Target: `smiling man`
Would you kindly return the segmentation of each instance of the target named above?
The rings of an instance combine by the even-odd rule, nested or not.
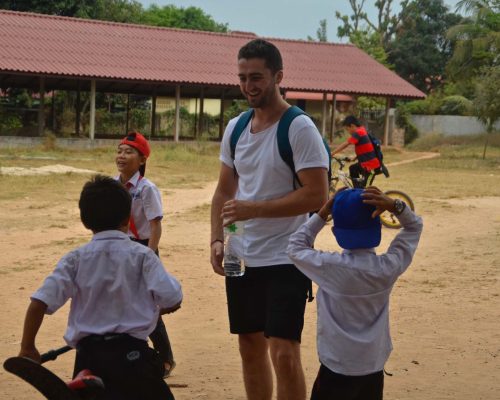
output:
[[[305,221],[310,211],[319,209],[328,196],[327,173],[329,160],[319,132],[309,117],[300,114],[291,122],[288,133],[296,173],[300,182],[297,188],[293,185],[293,173],[280,155],[277,138],[278,122],[290,106],[281,96],[279,86],[283,78],[283,67],[280,51],[271,43],[257,38],[243,46],[238,53],[238,74],[241,91],[253,110],[248,123],[243,129],[232,152],[231,137],[240,116],[231,120],[226,129],[221,145],[219,182],[213,197],[211,213],[211,264],[216,273],[224,275],[222,264],[224,254],[223,239],[223,224],[228,225],[236,221],[244,221],[244,234],[233,237],[235,249],[245,263],[245,274],[240,277],[226,277],[226,289],[231,333],[238,334],[247,399],[271,400],[273,390],[272,369],[276,372],[278,400],[304,400],[306,396],[305,381],[300,358],[300,344],[307,294],[312,284],[292,263],[286,253],[289,236]]]

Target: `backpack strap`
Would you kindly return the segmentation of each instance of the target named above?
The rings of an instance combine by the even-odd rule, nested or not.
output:
[[[305,112],[296,106],[290,106],[285,112],[282,116],[279,122],[277,130],[277,136],[278,148],[280,155],[284,162],[288,165],[292,172],[294,177],[293,184],[294,189],[296,188],[295,181],[301,186],[301,184],[295,169],[293,158],[293,154],[289,138],[289,129],[291,124],[295,118],[301,115],[305,115]]]
[[[254,109],[249,109],[249,110],[241,114],[231,134],[230,142],[231,156],[234,161],[235,158],[235,151],[236,145],[241,135],[252,118],[254,113]]]

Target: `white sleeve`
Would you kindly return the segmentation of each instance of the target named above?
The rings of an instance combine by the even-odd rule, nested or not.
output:
[[[329,157],[321,136],[315,125],[309,117],[305,116],[299,116],[294,119],[289,129],[289,138],[292,149],[295,168],[296,172],[308,168],[324,168],[328,170],[329,166]]]
[[[401,215],[397,217],[401,224],[402,228],[390,245],[386,253],[380,256],[382,268],[386,274],[391,275],[395,278],[403,273],[411,263],[419,242],[423,227],[423,223],[422,218],[418,216],[407,206]]]
[[[152,295],[160,309],[172,307],[176,305],[182,301],[183,296],[180,284],[177,279],[167,272],[159,258],[155,255],[153,251],[148,251],[145,255],[143,268],[144,278],[148,289]]]
[[[58,263],[55,269],[45,280],[43,284],[31,297],[31,299],[36,299],[46,304],[47,306],[46,314],[51,315],[64,305],[69,298],[73,297],[74,293],[74,280],[79,258],[77,252],[73,251],[64,256]]]
[[[220,161],[229,167],[234,169],[234,161],[231,155],[230,140],[231,134],[241,114],[238,117],[231,119],[226,127],[222,140],[220,150]]]
[[[314,242],[317,235],[325,225],[323,219],[316,214],[313,214],[308,221],[301,225],[297,231],[290,236],[287,251],[288,255],[296,267],[306,276],[320,286],[323,285],[325,268],[329,265],[326,262],[326,254],[313,248]]]
[[[149,180],[149,185],[145,185],[142,189],[141,195],[143,203],[144,212],[146,217],[149,222],[157,218],[163,218],[163,212],[161,194],[158,188]]]

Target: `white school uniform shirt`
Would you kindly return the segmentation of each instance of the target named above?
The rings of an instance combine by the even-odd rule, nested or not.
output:
[[[89,243],[65,255],[58,263],[53,273],[46,278],[42,286],[30,297],[41,301],[48,306],[46,314],[52,314],[65,304],[71,297],[71,304],[66,332],[64,338],[69,345],[73,347],[83,338],[91,334],[125,333],[144,341],[154,329],[158,319],[160,309],[173,307],[183,299],[180,283],[165,270],[160,260],[151,249],[136,242],[131,241],[129,237],[121,231],[112,230],[96,233]]]
[[[316,213],[290,237],[288,252],[298,269],[318,285],[317,300],[317,345],[320,362],[330,370],[343,375],[360,376],[382,371],[392,349],[392,345],[389,328],[389,297],[395,281],[409,267],[418,244],[422,229],[422,220],[407,207],[398,218],[404,227],[393,240],[385,254],[377,255],[374,249],[365,249],[345,250],[341,253],[316,250],[312,248],[316,236],[326,223]]]
[[[294,190],[293,183],[293,175],[289,167],[282,159],[279,153],[277,141],[277,132],[278,122],[263,131],[255,133],[250,132],[251,122],[243,131],[236,145],[234,164],[230,149],[230,136],[239,117],[230,121],[225,131],[221,145],[220,160],[231,169],[235,166],[238,174],[238,188],[235,198],[241,200],[259,201],[280,198]],[[243,235],[234,237],[234,244],[235,250],[244,260],[246,266],[251,267],[267,266],[291,263],[286,251],[289,237],[308,217],[306,213],[298,216],[278,218],[257,218],[244,221]],[[314,123],[307,116],[298,116],[292,122],[289,129],[289,138],[292,149],[296,172],[308,168],[320,168],[329,169],[329,158],[321,137]]]
[[[132,186],[129,190],[132,198],[131,214],[140,239],[149,239],[151,233],[149,222],[157,218],[163,218],[163,213],[161,193],[155,184],[146,178],[144,177],[140,178],[140,173],[136,172],[129,180]],[[128,235],[131,237],[135,237],[132,231],[129,228]],[[120,176],[116,176],[115,179],[119,181]]]

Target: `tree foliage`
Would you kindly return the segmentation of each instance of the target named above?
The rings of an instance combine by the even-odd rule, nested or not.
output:
[[[428,92],[440,86],[444,79],[446,65],[453,53],[453,42],[445,35],[448,29],[461,21],[462,17],[449,11],[448,7],[444,5],[443,0],[412,0],[400,13],[401,21],[397,27],[394,40],[388,46],[389,60],[395,67],[395,71],[402,77],[423,91]]]
[[[364,10],[365,0],[349,0],[352,12],[350,16],[341,14],[337,10],[335,14],[337,19],[341,21],[342,25],[338,27],[337,34],[339,38],[349,38],[355,33],[359,31],[371,31],[376,32],[379,36],[382,46],[386,47],[390,41],[400,21],[400,16],[392,11],[394,0],[375,0],[375,6],[378,10],[376,20],[371,20]],[[402,0],[400,6],[404,9],[409,0]]]
[[[457,5],[458,9],[462,9],[471,16],[462,23],[450,28],[448,32],[448,37],[456,41],[455,50],[448,66],[448,71],[455,81],[465,81],[469,83],[469,87],[473,87],[473,83],[474,77],[478,75],[483,67],[500,66],[500,0],[462,0]]]
[[[308,36],[308,40],[310,41],[314,41],[316,40],[320,42],[326,42],[328,41],[327,34],[327,21],[326,19],[322,19],[321,21],[320,19],[319,25],[320,25],[316,32],[316,39],[310,36]]]
[[[16,0],[0,0],[0,9],[56,15],[130,23],[139,23],[149,25],[210,31],[227,32],[227,24],[219,23],[201,9],[196,7],[189,7],[185,8],[169,5],[162,7],[152,5],[146,9],[142,7],[141,3],[135,0]]]
[[[483,67],[480,75],[476,82],[474,101],[475,111],[476,116],[486,127],[487,133],[489,134],[493,131],[493,127],[496,121],[500,120],[500,66],[493,66],[491,67]],[[487,134],[483,154],[483,159],[485,159],[488,142],[488,136]]]
[[[209,15],[204,13],[202,9],[195,7],[180,8],[172,5],[169,5],[162,7],[156,5],[152,5],[143,13],[142,22],[148,25],[200,30],[204,31],[225,32],[228,30],[227,24],[218,23]]]

